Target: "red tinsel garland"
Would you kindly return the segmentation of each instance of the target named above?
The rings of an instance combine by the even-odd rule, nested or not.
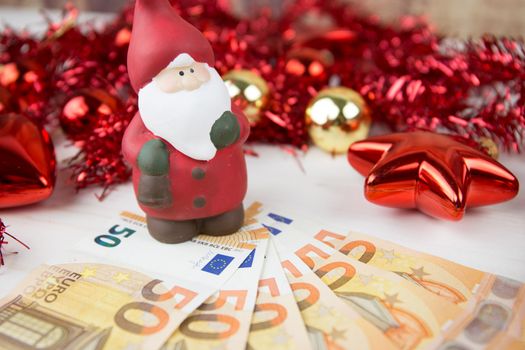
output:
[[[359,91],[368,102],[375,122],[387,122],[393,130],[400,131],[420,129],[451,133],[476,143],[483,137],[490,137],[507,150],[520,151],[525,133],[525,47],[522,41],[490,37],[468,41],[455,40],[438,36],[423,22],[415,18],[403,18],[396,27],[379,24],[375,19],[357,16],[350,7],[337,2],[302,0],[287,9],[280,19],[273,19],[268,11],[253,19],[237,19],[215,2],[202,0],[181,0],[175,5],[186,19],[203,31],[214,47],[219,72],[223,74],[233,69],[250,69],[257,72],[267,81],[270,88],[270,102],[261,112],[263,117],[252,130],[250,140],[305,146],[308,140],[304,119],[304,111],[308,102],[320,90],[334,81]],[[49,23],[49,29],[43,38],[37,39],[7,29],[0,37],[0,106],[0,112],[23,113],[42,125],[58,119],[67,135],[79,149],[79,155],[72,160],[71,167],[76,184],[79,188],[98,183],[105,187],[128,180],[130,173],[120,154],[120,143],[124,130],[136,110],[136,96],[130,87],[126,71],[126,55],[132,20],[132,9],[125,9],[114,22],[99,30],[86,26],[80,28],[75,25],[76,9],[68,8],[61,23]],[[333,62],[316,62],[315,69],[299,69],[290,62],[291,54],[306,47],[319,53],[328,52],[335,58]]]
[[[6,244],[4,235],[5,231],[6,228],[1,219],[0,220],[0,266],[3,266],[4,264],[4,260],[2,250],[4,244]]]
[[[7,241],[5,241],[5,236],[8,236],[16,241],[27,249],[31,249],[28,246],[10,234],[6,232],[6,227],[2,220],[0,218],[0,266],[4,266],[4,258],[2,250],[3,246],[7,244]]]

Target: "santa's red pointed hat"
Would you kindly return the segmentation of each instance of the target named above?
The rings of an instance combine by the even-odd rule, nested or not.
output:
[[[179,55],[183,53],[189,54],[195,61],[208,63],[210,67],[214,65],[214,55],[210,44],[201,32],[180,17],[172,7],[168,0],[136,0],[132,34],[128,55],[128,70],[132,86],[137,91],[150,82],[159,72],[165,68]]]

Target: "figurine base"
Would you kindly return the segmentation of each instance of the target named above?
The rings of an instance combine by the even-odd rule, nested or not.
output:
[[[239,230],[242,226],[244,221],[244,209],[242,204],[234,210],[215,216],[201,219],[180,221],[174,221],[156,218],[147,215],[147,222],[148,230],[153,238],[162,243],[173,244],[185,242],[200,234],[216,236],[222,236],[232,234]]]

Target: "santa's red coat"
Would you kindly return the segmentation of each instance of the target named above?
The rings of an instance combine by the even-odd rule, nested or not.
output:
[[[172,145],[165,141],[169,154],[170,170],[169,174],[172,198],[172,206],[165,208],[152,208],[139,204],[146,214],[152,217],[173,220],[188,220],[214,216],[237,208],[243,201],[247,188],[247,171],[242,147],[248,137],[250,128],[248,121],[241,111],[233,105],[232,111],[236,116],[240,126],[240,136],[237,142],[225,148],[218,150],[214,158],[208,161],[199,161],[187,156],[176,149]],[[138,186],[141,173],[137,163],[137,158],[142,147],[145,143],[153,139],[160,139],[146,128],[139,113],[137,113],[126,130],[123,140],[123,155],[133,169],[133,182],[135,193],[138,194]],[[198,208],[193,204],[197,198],[204,198],[204,206]],[[198,179],[192,176],[197,168],[200,175]]]

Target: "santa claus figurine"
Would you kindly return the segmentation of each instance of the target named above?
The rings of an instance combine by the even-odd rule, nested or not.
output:
[[[170,5],[168,0],[137,0],[131,40],[128,56],[128,69],[132,85],[138,95],[139,111],[126,130],[123,141],[123,154],[132,167],[134,188],[139,205],[146,213],[149,233],[157,240],[166,243],[176,243],[186,241],[201,233],[211,235],[225,235],[233,233],[242,226],[244,215],[242,202],[246,192],[247,184],[246,166],[242,147],[249,134],[249,125],[247,119],[238,108],[232,106],[226,86],[214,67],[214,55],[210,44],[199,31],[181,18]]]

